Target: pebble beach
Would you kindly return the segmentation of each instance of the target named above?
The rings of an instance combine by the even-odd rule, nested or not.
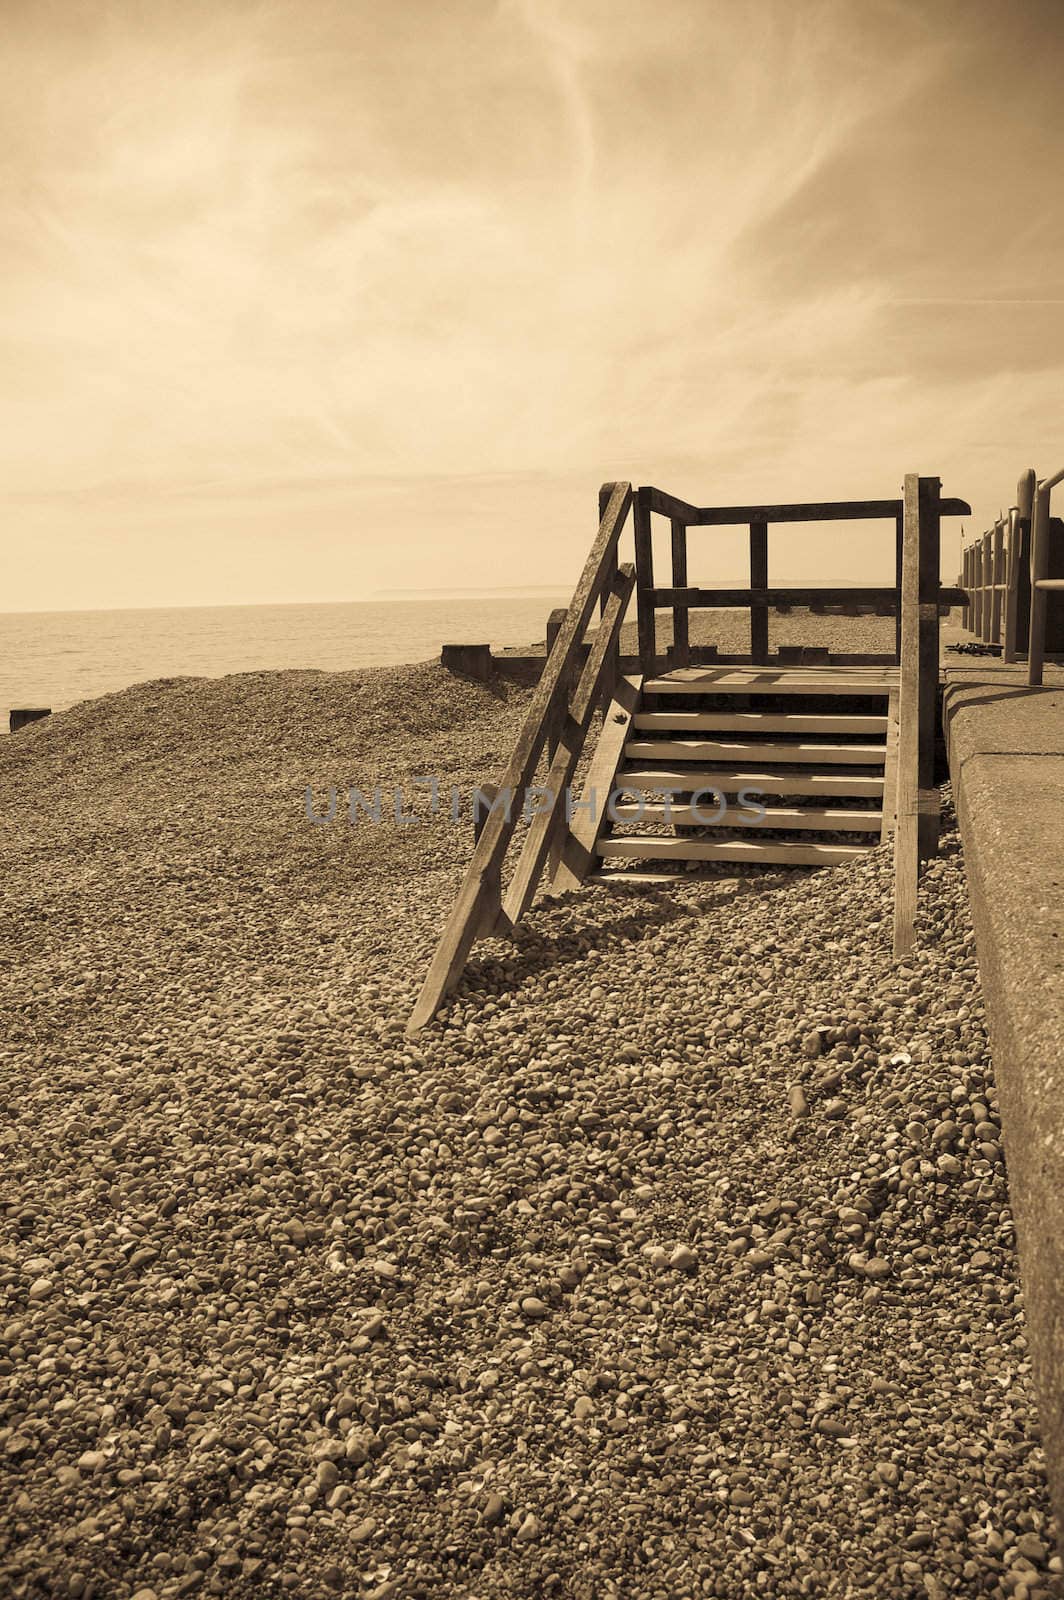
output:
[[[837,1596],[1048,1598],[1060,1583],[1030,1376],[1003,1147],[958,835],[946,791],[943,848],[923,879],[915,952],[892,964],[890,849],[826,871],[703,872],[667,886],[597,887],[537,904],[512,941],[481,941],[453,1000],[413,1042],[404,1024],[473,843],[467,815],[430,814],[425,774],[465,796],[504,766],[531,691],[516,675],[472,685],[430,664],[340,673],[296,671],[153,682],[74,707],[5,739],[0,754],[0,962],[0,1595],[83,1600],[168,1600],[197,1595],[417,1600],[552,1596],[582,1600]],[[377,784],[420,793],[416,821],[310,822],[304,797]],[[856,619],[853,630],[893,638],[892,619]]]

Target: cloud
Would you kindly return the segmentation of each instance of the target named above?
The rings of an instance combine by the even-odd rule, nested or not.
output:
[[[204,556],[202,599],[220,594],[208,554],[223,552],[236,584],[252,529],[261,530],[278,599],[306,581],[308,551],[320,540],[333,593],[409,584],[412,565],[429,585],[474,576],[489,547],[501,581],[555,581],[578,567],[598,481],[615,475],[660,482],[697,501],[887,493],[915,466],[996,507],[1021,466],[1053,456],[1062,323],[1055,295],[1062,225],[1050,203],[1061,114],[1053,91],[1061,56],[1044,7],[827,1],[462,0],[382,6],[362,0],[202,0],[140,8],[89,0],[78,6],[13,3],[0,85],[0,495],[42,557],[16,602],[45,604],[60,552],[78,550],[91,526],[101,595],[130,553],[123,527],[141,529],[143,600],[170,581],[173,526]]]

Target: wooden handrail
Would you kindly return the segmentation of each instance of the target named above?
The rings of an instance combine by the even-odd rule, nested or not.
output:
[[[501,869],[539,759],[569,695],[570,676],[596,603],[606,590],[618,593],[617,544],[634,497],[629,482],[605,484],[600,492],[601,522],[566,614],[549,655],[499,787],[502,804],[488,813],[408,1024],[407,1033],[414,1033],[430,1020],[459,977],[477,935],[495,929],[503,915],[501,901]],[[615,660],[616,653],[606,647],[616,641],[624,606],[611,622],[609,639],[601,625],[606,659]],[[565,738],[564,721],[559,736],[559,752]],[[596,653],[597,637],[588,664]],[[585,665],[580,684],[588,677]],[[603,622],[611,610],[608,600]],[[625,604],[632,585],[628,582]]]
[[[826,587],[749,589],[706,589],[694,587],[652,588],[647,592],[650,602],[655,608],[671,608],[675,610],[744,607],[752,604],[806,606],[824,603],[837,605],[854,604],[898,605],[898,595],[893,587],[836,588]],[[966,590],[960,587],[940,586],[937,597],[939,605],[964,606],[969,602]]]
[[[664,491],[648,486],[645,491],[651,511],[693,525],[700,526],[813,521],[895,519],[903,513],[903,500],[899,499],[726,507],[695,507]],[[940,516],[971,515],[971,508],[967,502],[957,498],[947,498],[940,501]]]

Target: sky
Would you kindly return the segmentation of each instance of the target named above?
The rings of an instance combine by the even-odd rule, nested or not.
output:
[[[1052,473],[1064,460],[1064,207],[1059,198],[1064,34],[1055,0],[251,0],[4,0],[0,93],[0,509],[5,538],[0,610],[361,599],[389,589],[573,583],[593,536],[601,481],[651,482],[698,505],[894,496],[906,472],[932,473],[973,505],[970,536],[1011,503],[1023,468]],[[770,533],[770,579],[889,579],[891,529],[834,526]],[[729,581],[745,572],[740,537],[708,529],[690,534],[692,581]],[[943,574],[955,577],[958,528],[945,525]]]

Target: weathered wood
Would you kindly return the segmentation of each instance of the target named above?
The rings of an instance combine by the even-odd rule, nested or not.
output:
[[[939,837],[939,797],[935,777],[935,754],[938,708],[940,648],[940,617],[938,601],[942,591],[939,578],[941,555],[940,483],[937,478],[923,478],[919,506],[919,706],[919,849],[921,861],[937,854]]]
[[[652,599],[653,587],[653,553],[650,499],[643,491],[639,490],[635,496],[633,519],[637,593],[637,619],[638,649],[641,671],[645,674],[654,671],[656,656],[656,624]]]
[[[994,578],[992,532],[988,529],[982,537],[981,556],[982,584],[982,619],[981,640],[986,643],[994,642],[992,633],[993,611],[993,586]]]
[[[837,713],[796,714],[785,712],[774,713],[757,711],[741,712],[710,711],[702,712],[651,711],[637,713],[632,722],[637,730],[665,730],[734,731],[760,733],[811,733],[832,735],[847,734],[886,734],[888,727],[887,717],[878,715],[849,715]]]
[[[871,844],[827,843],[746,840],[712,841],[687,837],[612,835],[601,839],[596,848],[601,858],[670,859],[693,861],[721,861],[734,860],[772,864],[817,866],[839,864],[851,861],[867,853]]]
[[[896,602],[894,610],[895,620],[895,657],[900,663],[901,651],[901,608],[900,601],[903,554],[903,516],[900,507],[895,517],[895,592]]]
[[[867,744],[837,745],[822,743],[812,744],[796,743],[792,744],[744,743],[727,741],[662,739],[658,740],[631,739],[626,746],[626,758],[643,761],[657,759],[671,761],[687,759],[706,763],[760,761],[771,763],[845,765],[883,765],[885,746]]]
[[[750,586],[753,596],[768,594],[768,536],[767,521],[755,520],[750,523]],[[768,602],[752,597],[750,608],[751,661],[756,664],[764,664],[768,658]]]
[[[921,750],[921,578],[927,491],[934,481],[907,474],[904,495],[904,545],[901,601],[902,611],[902,639],[899,694],[899,728],[897,750],[896,818],[894,851],[895,885],[893,948],[895,959],[910,951],[914,938],[920,851],[919,825]]]
[[[1028,685],[1034,687],[1042,685],[1045,643],[1047,592],[1039,583],[1048,576],[1049,554],[1049,528],[1050,480],[1038,486],[1035,493],[1032,520],[1030,575],[1031,593],[1029,613],[1028,668]]]
[[[903,507],[903,501],[897,499],[698,508],[653,486],[638,491],[648,494],[652,511],[668,517],[677,517],[689,525],[730,525],[764,521],[770,523],[818,521],[895,519]],[[940,501],[940,516],[970,516],[972,507],[957,497]]]
[[[687,529],[681,520],[673,518],[671,522],[671,557],[672,583],[675,588],[686,588],[688,580],[687,559]],[[673,611],[673,638],[672,661],[676,666],[686,666],[690,663],[689,620],[687,608],[675,607]]]
[[[624,617],[635,583],[635,568],[627,563],[619,568],[614,588],[574,695],[544,787],[554,797],[550,809],[538,812],[533,818],[503,905],[503,913],[515,925],[531,904],[553,839],[562,835],[566,825],[564,797],[576,766],[609,664],[609,654]]]
[[[617,785],[650,794],[670,790],[679,794],[692,793],[701,788],[718,788],[730,796],[743,790],[783,795],[814,795],[879,798],[884,792],[884,776],[877,774],[855,773],[842,767],[823,773],[795,770],[776,770],[768,772],[724,766],[706,767],[685,766],[670,768],[624,768],[618,774]]]
[[[761,602],[770,607],[785,604],[802,607],[834,605],[890,605],[893,609],[897,603],[895,590],[887,587],[829,588],[710,589],[697,587],[656,587],[649,592],[648,599],[651,607],[697,609],[718,608],[742,609]],[[964,587],[940,586],[935,597],[938,604],[944,607],[964,605],[968,599]]]
[[[619,802],[614,805],[612,815],[614,822],[672,823],[677,826],[761,828],[783,830],[825,830],[881,833],[882,815],[881,810],[810,807],[794,808],[767,808],[763,815],[757,815],[747,807],[728,806],[713,822],[706,819],[715,816],[716,806],[705,798],[695,806],[684,804],[644,804]]]
[[[476,844],[463,883],[449,915],[407,1028],[413,1033],[429,1021],[462,970],[486,909],[490,908],[501,863],[517,823],[518,799],[531,781],[546,739],[549,713],[592,614],[615,551],[619,534],[632,503],[631,484],[618,482],[611,487],[606,509],[577,585],[563,626],[532,697],[527,714],[499,787],[514,796],[508,817],[504,810],[492,811]]]
[[[614,787],[615,778],[633,716],[639,703],[642,680],[637,674],[622,677],[617,683],[612,700],[605,713],[602,728],[570,826],[562,839],[559,861],[551,874],[550,889],[553,894],[578,887],[595,865],[594,847],[603,827],[607,802]]]
[[[1029,645],[1030,597],[1031,524],[1036,486],[1036,475],[1033,469],[1027,469],[1017,481],[1017,499],[1015,575],[1016,581],[1016,620],[1015,651],[1016,657],[1022,657],[1027,653]]]
[[[1004,577],[1004,523],[999,520],[992,531],[992,579],[994,586],[991,598],[991,642],[1002,643],[1003,602],[1005,586]]]
[[[650,679],[645,685],[645,692],[656,694],[687,694],[691,693],[777,695],[821,693],[830,696],[887,695],[898,682],[897,670],[891,663],[862,666],[853,665],[843,668],[809,666],[801,667],[780,666],[757,669],[738,664],[725,664],[705,669],[692,668],[688,672]]]
[[[1005,562],[1006,590],[1004,603],[1003,648],[1002,659],[1006,664],[1016,660],[1017,607],[1018,507],[1010,508],[1005,540]]]
[[[881,842],[885,844],[895,829],[897,805],[898,742],[899,728],[899,695],[895,692],[890,695],[888,703],[886,744],[884,765]]]

